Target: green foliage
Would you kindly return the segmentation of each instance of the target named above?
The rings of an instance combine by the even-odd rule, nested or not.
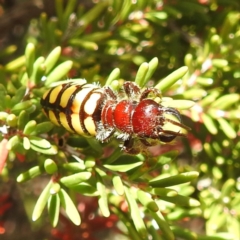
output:
[[[20,48],[14,59],[0,66],[0,104],[1,148],[0,166],[3,181],[9,181],[17,177],[17,182],[36,181],[42,177],[48,182],[39,195],[32,211],[32,220],[45,219],[43,213],[47,207],[51,225],[57,228],[62,207],[68,217],[75,225],[86,224],[88,218],[80,208],[86,197],[93,199],[97,198],[98,208],[92,208],[90,212],[108,219],[117,216],[116,234],[127,239],[152,239],[156,240],[189,239],[240,239],[240,185],[239,181],[240,161],[239,123],[240,99],[239,91],[240,65],[240,18],[238,1],[174,1],[150,1],[140,0],[133,4],[131,0],[98,1],[88,10],[71,0],[64,6],[61,0],[55,0],[56,17],[50,18],[43,12],[39,19],[30,23],[25,51]],[[111,87],[118,92],[124,81],[134,81],[141,87],[154,85],[164,96],[159,100],[163,106],[178,108],[185,117],[183,122],[192,129],[188,134],[188,138],[177,139],[175,143],[163,145],[150,149],[149,155],[141,154],[134,156],[127,155],[122,152],[116,139],[102,144],[94,138],[86,138],[68,133],[63,129],[55,126],[46,119],[41,110],[40,99],[48,87],[70,78],[81,81],[85,78],[90,83],[96,82]],[[9,56],[19,47],[9,45],[0,56]],[[201,230],[189,223],[194,220],[206,225]],[[37,28],[36,35],[31,34],[31,30]],[[21,160],[21,169],[16,168]]]

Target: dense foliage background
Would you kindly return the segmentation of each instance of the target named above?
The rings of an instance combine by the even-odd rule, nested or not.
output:
[[[32,1],[0,0],[0,128],[1,132],[0,157],[0,239],[7,239],[141,239],[206,239],[240,239],[240,109],[240,4],[238,0],[167,0],[163,1],[131,0],[82,1],[78,0]],[[109,85],[118,91],[124,81],[134,81],[161,89],[163,96],[163,103],[178,108],[183,116],[183,123],[192,128],[185,138],[177,138],[174,143],[153,147],[148,155],[129,156],[122,152],[116,139],[104,144],[99,143],[93,138],[88,139],[68,133],[62,128],[53,126],[41,111],[40,98],[51,83],[70,78],[85,78],[89,83],[96,82]]]

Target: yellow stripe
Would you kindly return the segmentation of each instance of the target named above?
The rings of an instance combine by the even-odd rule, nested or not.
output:
[[[60,106],[64,108],[66,107],[71,96],[76,89],[76,87],[74,86],[70,86],[72,87],[68,87],[67,90],[66,88],[62,95],[60,101]]]
[[[82,128],[80,122],[79,118],[79,114],[72,114],[71,117],[72,125],[74,129],[76,132],[77,133],[80,135],[87,135]]]
[[[51,95],[50,93],[49,103],[50,103],[54,104],[59,94],[62,89],[62,85],[61,85],[59,86],[58,86],[52,90]]]
[[[66,114],[62,112],[59,114],[61,124],[65,129],[71,132],[73,132],[73,131],[69,126],[66,116]]]
[[[49,110],[48,115],[49,119],[55,124],[59,126],[61,125],[59,124],[57,119],[53,111],[51,110]]]
[[[43,96],[42,99],[45,100],[47,96],[51,90],[52,89],[50,89],[46,91]]]
[[[84,120],[84,125],[88,132],[93,136],[97,135],[96,134],[96,128],[93,118],[90,116],[85,119]]]

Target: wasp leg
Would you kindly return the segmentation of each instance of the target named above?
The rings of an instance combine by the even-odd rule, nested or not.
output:
[[[108,99],[117,100],[117,96],[116,95],[111,88],[107,86],[108,87],[104,87],[104,89]]]
[[[157,89],[155,88],[149,88],[145,89],[142,93],[140,97],[140,101],[144,99],[148,98],[149,94],[151,93],[156,97],[162,98],[161,92]]]
[[[137,140],[131,137],[129,139],[124,141],[123,143],[122,150],[127,153],[130,154],[135,155],[141,152],[141,149],[140,144],[137,144]]]
[[[123,86],[124,91],[126,94],[128,98],[132,99],[138,96],[141,92],[141,90],[135,83],[131,82],[127,81],[129,82],[125,82]]]
[[[155,144],[157,143],[153,144],[153,141],[150,141],[146,139],[142,138],[140,138],[141,143],[145,146],[148,147],[152,147],[150,146],[157,145]]]

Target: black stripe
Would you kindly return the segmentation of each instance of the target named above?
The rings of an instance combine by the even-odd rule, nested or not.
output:
[[[41,104],[44,109],[44,111],[49,118],[49,110],[53,110],[52,104],[51,104],[49,100],[50,98],[51,93],[53,90],[53,88],[51,89],[50,90],[45,98],[41,98],[40,104]]]
[[[63,108],[60,104],[61,99],[62,95],[65,91],[67,88],[71,87],[71,83],[66,83],[68,84],[64,84],[63,83],[62,88],[59,93],[57,97],[55,102],[52,105],[52,111],[54,112],[55,116],[57,119],[59,124],[62,125],[60,119],[60,113],[63,112],[66,114],[65,112],[65,108]]]
[[[72,121],[71,116],[72,112],[71,107],[72,109],[73,102],[76,96],[76,94],[83,90],[83,86],[87,85],[87,83],[80,85],[73,85],[77,88],[76,89],[70,97],[64,112],[65,112],[68,124],[71,129],[72,129],[75,133],[76,131],[73,125],[72,126]],[[82,129],[85,134],[90,135],[86,128],[85,127],[83,121],[81,120],[82,116],[81,113],[81,109],[79,109],[79,121]],[[83,104],[82,102],[81,107]],[[83,100],[84,101],[85,97]]]

